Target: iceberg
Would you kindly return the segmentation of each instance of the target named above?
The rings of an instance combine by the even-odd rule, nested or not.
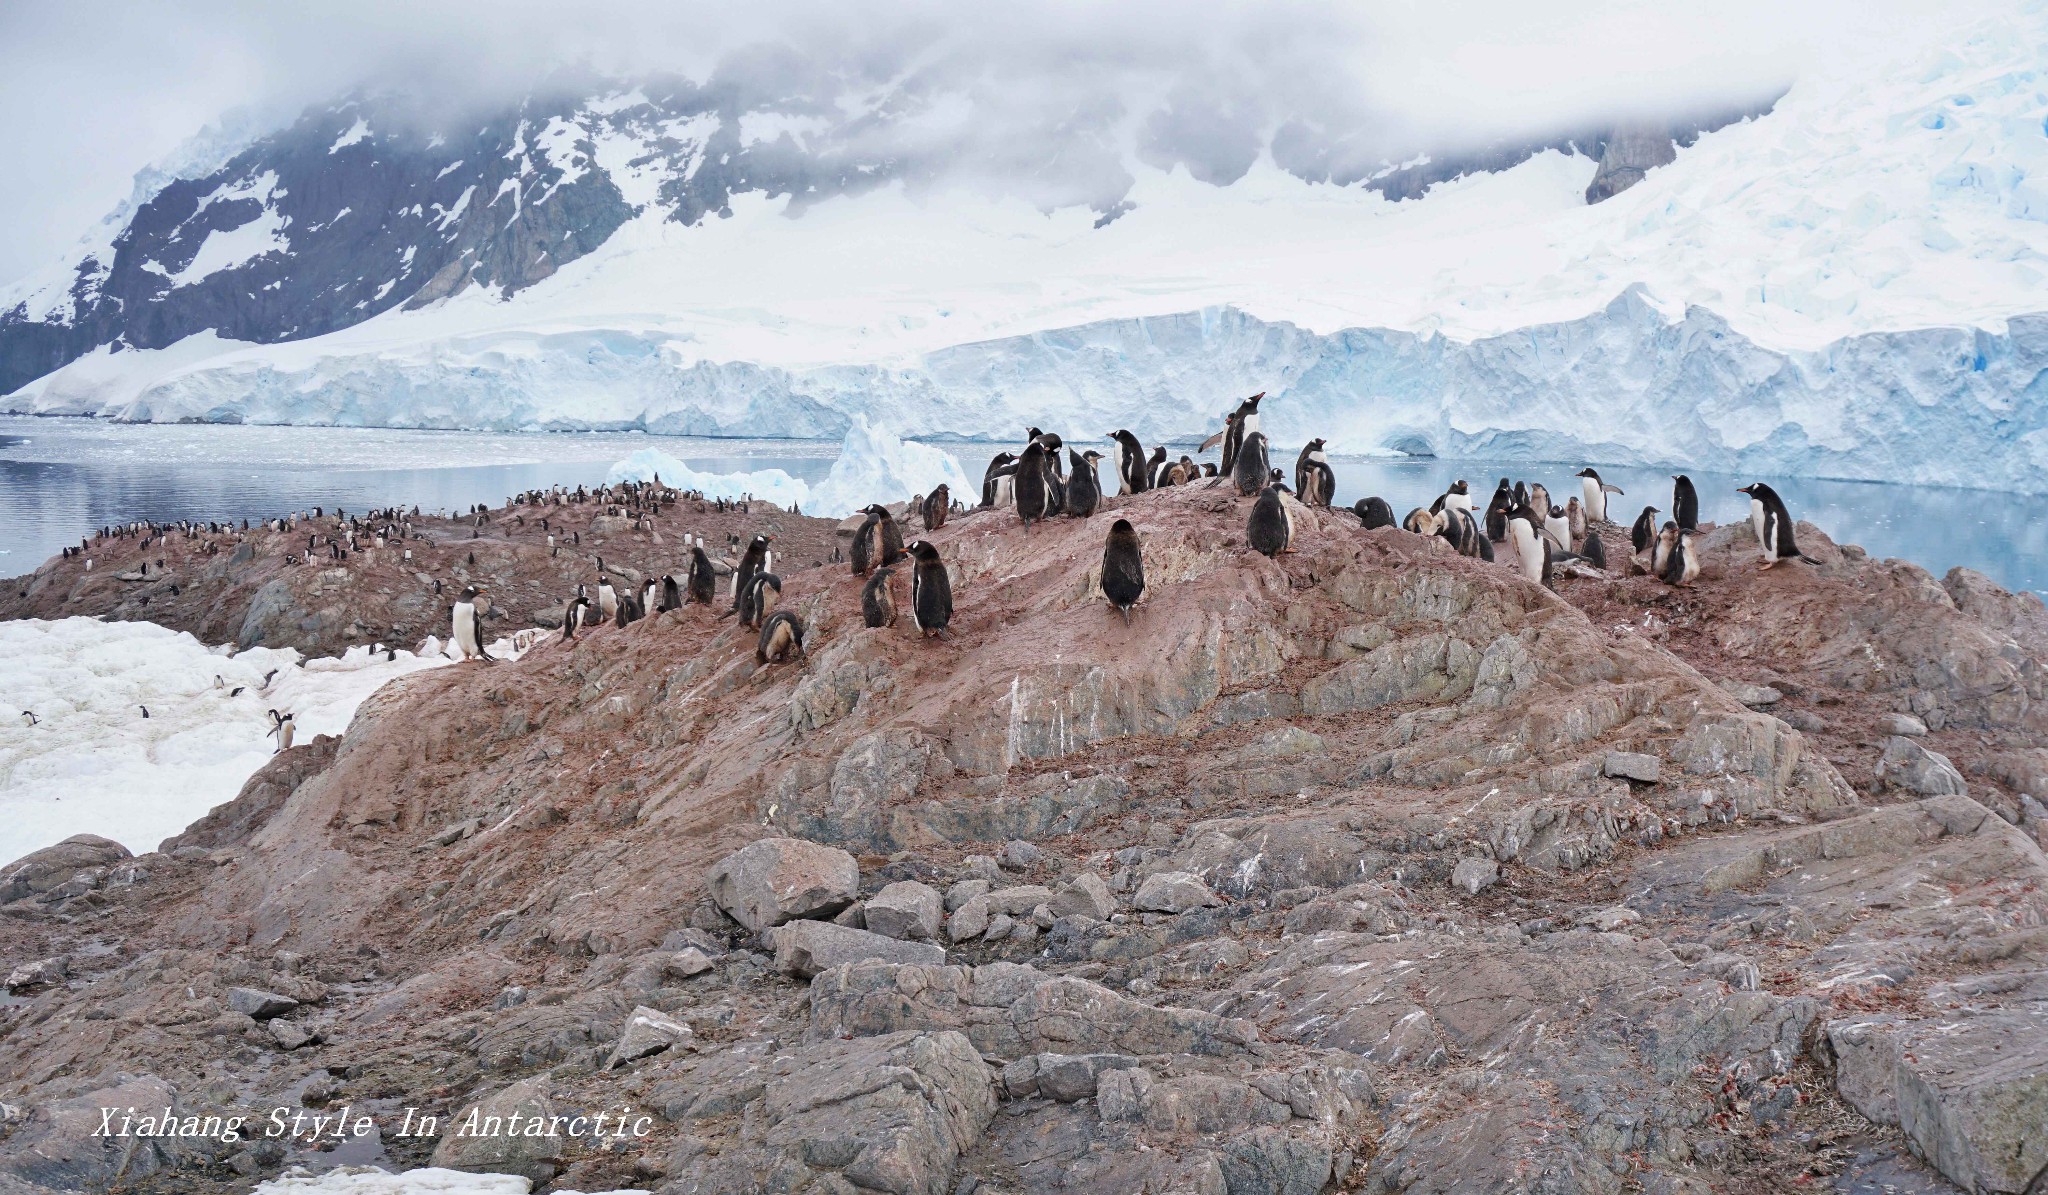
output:
[[[864,416],[855,415],[839,455],[825,479],[813,486],[779,469],[723,474],[700,472],[658,448],[642,448],[610,467],[606,482],[661,480],[662,484],[726,499],[753,498],[818,517],[843,518],[873,503],[893,504],[929,492],[942,483],[950,486],[953,494],[965,501],[976,500],[980,491],[951,454],[930,445],[908,442],[871,424]]]

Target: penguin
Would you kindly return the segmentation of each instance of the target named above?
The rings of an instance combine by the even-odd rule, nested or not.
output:
[[[872,570],[876,563],[879,519],[874,512],[874,506],[864,508],[865,519],[855,531],[849,551],[849,567],[854,576],[863,576]]]
[[[458,659],[466,661],[472,658],[491,659],[484,647],[480,613],[476,602],[483,592],[473,585],[466,587],[451,611],[451,640],[458,650]]]
[[[1141,542],[1128,520],[1119,518],[1112,526],[1106,539],[1100,584],[1104,596],[1122,615],[1126,625],[1130,626],[1130,608],[1140,600],[1146,588]]]
[[[1065,514],[1070,517],[1086,519],[1092,515],[1099,504],[1101,495],[1097,462],[1102,459],[1100,454],[1092,450],[1083,454],[1068,449],[1071,465],[1066,497]]]
[[[1700,572],[1700,560],[1693,546],[1693,536],[1674,521],[1666,523],[1660,534],[1658,548],[1663,560],[1657,574],[1659,580],[1670,586],[1689,586]]]
[[[1129,495],[1142,492],[1148,489],[1145,467],[1145,455],[1142,445],[1132,433],[1124,429],[1120,429],[1109,437],[1116,445],[1116,464],[1119,481],[1119,496]]]
[[[1547,537],[1537,530],[1538,517],[1533,507],[1523,506],[1509,519],[1509,533],[1517,552],[1517,571],[1526,580],[1551,589],[1553,562],[1560,557]]]
[[[1183,455],[1179,460],[1166,467],[1164,484],[1168,486],[1179,486],[1188,484],[1192,479],[1200,475],[1199,470],[1187,456]]]
[[[1669,564],[1671,551],[1676,545],[1676,524],[1672,521],[1665,521],[1656,538],[1652,540],[1649,548],[1647,570],[1651,575],[1661,577]]]
[[[1311,507],[1329,507],[1333,500],[1335,484],[1333,469],[1328,464],[1324,438],[1311,439],[1304,447],[1296,463],[1296,490],[1301,501]]]
[[[1235,410],[1224,413],[1224,425],[1222,429],[1206,438],[1198,447],[1198,452],[1205,453],[1225,441],[1230,434],[1231,428],[1236,418]]]
[[[636,619],[658,612],[662,609],[662,579],[657,578],[650,573],[643,587],[639,609],[636,615]]]
[[[756,652],[757,662],[763,665],[786,662],[804,657],[803,627],[796,615],[789,611],[778,611],[768,617],[761,627]]]
[[[1232,476],[1238,494],[1243,498],[1257,495],[1269,484],[1271,471],[1267,450],[1267,441],[1262,433],[1254,431],[1248,435],[1237,449]]]
[[[665,574],[661,579],[661,591],[658,608],[661,613],[677,609],[682,605],[680,587],[673,575]]]
[[[1015,504],[1027,531],[1032,523],[1056,512],[1053,502],[1053,482],[1050,460],[1055,459],[1062,442],[1057,435],[1046,434],[1034,439],[1025,449],[1017,463],[1015,474]]]
[[[954,610],[950,582],[946,567],[936,548],[927,541],[919,540],[909,546],[909,553],[914,559],[911,577],[911,611],[913,622],[922,635],[943,634],[949,625]]]
[[[610,582],[609,578],[601,572],[598,579],[596,604],[600,621],[609,621],[616,617],[618,606],[617,592]]]
[[[566,607],[563,623],[563,642],[573,640],[577,629],[585,624],[589,615],[590,605],[588,598],[579,593]]]
[[[1439,508],[1443,509],[1462,511],[1469,514],[1472,510],[1469,487],[1465,480],[1459,479],[1451,484],[1439,500]]]
[[[1576,497],[1568,499],[1565,510],[1569,537],[1568,546],[1575,546],[1587,536],[1589,525],[1581,500]]]
[[[138,705],[143,719],[147,721],[150,717],[150,714],[146,706],[147,705]]]
[[[1461,556],[1480,558],[1483,551],[1490,559],[1490,545],[1485,540],[1477,521],[1467,508],[1451,507],[1439,513],[1437,517],[1442,526],[1439,535],[1453,546]]]
[[[621,630],[644,616],[644,608],[639,597],[633,590],[619,591],[614,623]]]
[[[1209,478],[1215,478],[1219,476],[1218,465],[1214,462],[1202,462],[1203,476]]]
[[[1608,521],[1606,513],[1607,494],[1621,495],[1625,492],[1618,487],[1602,482],[1594,469],[1588,467],[1576,475],[1581,479],[1585,510],[1589,523],[1604,523]]]
[[[997,453],[992,459],[984,475],[981,508],[991,508],[1009,503],[1011,467],[1017,458],[1014,454],[1005,451]]]
[[[1235,476],[1235,465],[1248,439],[1259,432],[1260,417],[1258,407],[1266,392],[1261,392],[1242,401],[1228,421],[1222,445],[1222,462],[1218,473],[1223,476]],[[1258,476],[1263,484],[1265,473],[1263,466]]]
[[[1421,535],[1429,536],[1438,535],[1446,524],[1442,513],[1418,507],[1410,511],[1401,524],[1404,530]]]
[[[1269,557],[1290,550],[1293,531],[1292,518],[1282,497],[1287,489],[1278,477],[1269,477],[1268,484],[1261,489],[1248,518],[1246,532],[1248,543],[1255,550]],[[1240,464],[1253,447],[1248,443],[1240,452]]]
[[[900,526],[887,508],[880,504],[874,504],[867,509],[876,522],[878,554],[876,564],[886,567],[902,561],[904,554],[904,542]]]
[[[705,553],[702,537],[696,537],[691,547],[691,561],[686,576],[686,584],[688,601],[695,604],[708,605],[714,601],[716,578],[709,556]]]
[[[1608,569],[1603,538],[1598,531],[1589,528],[1582,543],[1578,548],[1579,554],[1593,566],[1603,570]]]
[[[949,486],[943,483],[926,496],[920,509],[920,515],[925,530],[929,532],[939,529],[943,526],[950,511],[950,493]]]
[[[1770,569],[1783,559],[1798,558],[1814,564],[1819,563],[1806,555],[1796,546],[1793,522],[1781,497],[1767,484],[1759,482],[1737,489],[1751,498],[1751,521],[1764,554],[1763,569]]]
[[[897,618],[893,589],[893,569],[878,569],[862,588],[861,599],[864,625],[869,628],[893,626]]]
[[[772,552],[768,546],[774,537],[763,533],[756,533],[752,538],[735,571],[731,606],[727,613],[730,614],[738,610],[740,599],[756,574],[772,570]]]
[[[1551,503],[1546,487],[1537,482],[1529,486],[1526,500],[1517,506],[1526,504],[1536,513],[1540,532],[1541,525],[1547,518]]]
[[[1370,496],[1357,501],[1352,509],[1367,530],[1397,526],[1389,505],[1384,499],[1377,496]]]
[[[1696,531],[1698,527],[1698,499],[1695,487],[1687,475],[1673,475],[1674,489],[1672,515],[1681,531]]]
[[[1146,465],[1147,489],[1162,488],[1168,484],[1166,477],[1168,468],[1166,448],[1162,445],[1155,447]]]
[[[779,602],[783,583],[778,575],[764,571],[755,574],[741,598],[739,609],[739,621],[741,626],[749,628],[759,627],[764,619],[773,613]]]
[[[1572,545],[1569,524],[1565,509],[1559,506],[1551,505],[1543,520],[1543,534],[1561,551],[1570,552]]]
[[[276,737],[279,741],[274,753],[280,753],[291,748],[295,735],[295,724],[294,715],[290,713],[281,714],[278,710],[272,709],[267,712],[273,726],[266,737]]]
[[[1655,517],[1658,512],[1657,508],[1647,505],[1631,527],[1631,542],[1634,553],[1640,554],[1646,551],[1658,533],[1658,526]]]

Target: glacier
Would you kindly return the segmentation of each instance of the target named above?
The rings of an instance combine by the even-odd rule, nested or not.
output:
[[[727,499],[751,498],[765,500],[818,517],[844,518],[875,502],[893,504],[926,494],[945,483],[961,501],[978,501],[979,489],[952,454],[930,445],[904,441],[856,414],[828,475],[813,486],[777,468],[720,475],[699,471],[658,448],[641,448],[611,467],[606,482],[661,480],[665,485]]]

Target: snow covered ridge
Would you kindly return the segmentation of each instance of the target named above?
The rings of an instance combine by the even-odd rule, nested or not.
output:
[[[979,483],[971,481],[954,456],[938,448],[904,441],[871,425],[864,417],[856,414],[838,457],[825,480],[812,486],[777,468],[734,474],[710,474],[696,470],[657,448],[640,449],[610,468],[606,484],[628,481],[648,482],[658,476],[665,485],[714,497],[761,499],[817,517],[844,518],[873,503],[893,504],[933,491],[939,484],[949,485],[952,495],[971,503],[979,500]]]
[[[78,618],[0,621],[0,768],[0,861],[11,860],[81,832],[112,838],[138,854],[152,850],[215,806],[232,799],[275,749],[266,710],[293,712],[300,743],[318,734],[342,734],[362,702],[392,679],[451,662],[443,656],[399,650],[392,661],[361,646],[338,658],[301,661],[295,649],[210,649],[190,635],[146,622],[111,622]],[[492,646],[493,655],[517,657],[506,642]]]

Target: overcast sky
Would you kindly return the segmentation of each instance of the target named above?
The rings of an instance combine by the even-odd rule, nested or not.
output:
[[[367,80],[399,78],[449,104],[509,98],[553,66],[575,62],[618,74],[664,68],[702,77],[737,46],[790,45],[805,69],[868,77],[932,63],[978,85],[970,89],[996,127],[1011,106],[1034,110],[1113,94],[1134,111],[1172,107],[1195,133],[1225,122],[1269,130],[1283,119],[1307,120],[1335,136],[1387,125],[1421,136],[1484,139],[1506,132],[1569,128],[1617,114],[1744,100],[1790,80],[1836,31],[1868,20],[1869,5],[1837,0],[1404,0],[1311,4],[1297,0],[1133,2],[696,4],[657,0],[564,4],[556,0],[353,0],[335,5],[273,0],[0,0],[0,278],[1,283],[44,265],[128,193],[133,174],[233,107],[278,120]],[[1925,0],[1884,0],[1897,9]]]

